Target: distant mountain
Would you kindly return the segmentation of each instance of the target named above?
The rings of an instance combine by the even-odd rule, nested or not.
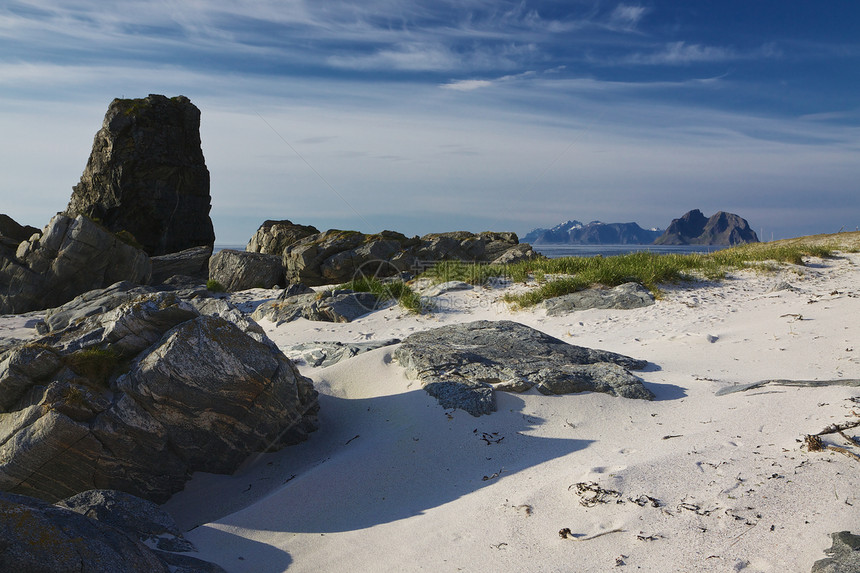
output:
[[[750,227],[746,220],[737,215],[720,211],[709,218],[705,217],[700,210],[696,209],[687,213],[680,218],[673,220],[664,233],[653,242],[657,245],[735,245],[744,243],[759,242],[757,235]]]
[[[521,241],[532,244],[650,244],[663,232],[657,229],[649,230],[644,229],[635,223],[606,223],[595,221],[585,224],[575,220],[570,220],[549,229],[538,228],[530,232],[523,237]]]

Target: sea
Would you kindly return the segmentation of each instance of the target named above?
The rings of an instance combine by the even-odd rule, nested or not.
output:
[[[578,244],[541,244],[532,246],[535,251],[549,258],[609,256],[640,252],[644,251],[661,254],[675,253],[679,254],[702,253],[710,253],[727,248],[723,246],[703,245],[647,245],[625,244],[596,244],[592,245]],[[245,251],[245,245],[215,244],[214,253],[227,249]]]
[[[712,253],[726,248],[725,246],[703,245],[648,245],[626,244],[540,244],[532,246],[535,251],[549,258],[609,256],[641,252],[650,252],[660,254],[675,254]]]

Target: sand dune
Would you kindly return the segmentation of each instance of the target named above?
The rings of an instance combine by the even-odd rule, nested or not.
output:
[[[313,340],[358,341],[396,337],[444,324],[482,319],[513,319],[567,341],[648,360],[649,368],[639,374],[658,399],[650,402],[593,394],[546,396],[536,393],[498,394],[498,412],[480,418],[441,407],[392,360],[393,347],[379,349],[324,369],[303,368],[321,393],[321,428],[304,444],[254,458],[233,476],[198,475],[167,504],[204,557],[232,572],[350,571],[808,571],[830,545],[830,532],[858,529],[860,461],[834,451],[806,452],[801,439],[834,423],[860,419],[860,388],[851,386],[795,387],[772,383],[753,389],[716,395],[733,387],[766,380],[843,380],[860,378],[860,270],[860,254],[847,254],[774,274],[737,273],[721,283],[671,286],[654,306],[629,311],[589,310],[549,319],[543,310],[513,311],[499,301],[504,289],[478,289],[441,295],[439,311],[418,317],[395,308],[378,311],[349,324],[298,322],[263,327],[282,348]],[[825,437],[825,442],[851,447],[837,435]],[[248,300],[272,295],[264,291],[251,291]]]

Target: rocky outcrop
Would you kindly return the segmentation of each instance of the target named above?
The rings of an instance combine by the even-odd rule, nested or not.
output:
[[[325,368],[363,353],[399,343],[400,339],[385,339],[366,342],[358,342],[346,343],[337,341],[329,342],[312,342],[299,344],[286,349],[285,353],[290,359],[299,364],[303,363],[314,368],[320,367]]]
[[[317,403],[313,386],[251,320],[238,325],[225,318],[239,313],[225,301],[193,301],[193,305],[166,291],[130,299],[101,314],[88,315],[4,354],[0,367],[0,489],[53,501],[93,488],[117,489],[160,503],[180,489],[193,471],[230,473],[252,452],[276,449],[302,440],[315,428]],[[197,306],[211,313],[203,315]]]
[[[538,228],[530,232],[522,239],[526,242],[536,244],[650,244],[661,235],[662,231],[655,229],[643,229],[636,222],[624,223],[606,223],[595,221],[585,224],[575,220],[571,220],[549,229]]]
[[[87,291],[102,288],[123,280],[138,283],[149,282],[151,274],[151,261],[143,251],[129,244],[86,217],[80,216],[73,218],[57,214],[41,234],[19,244],[15,258],[0,257],[0,313],[22,313],[34,310],[56,307]]]
[[[344,283],[358,277],[388,277],[404,272],[422,272],[439,261],[450,260],[503,264],[538,257],[528,244],[519,244],[516,234],[486,232],[478,234],[467,232],[441,233],[409,238],[399,233],[388,231],[372,235],[351,231],[331,231],[309,236],[286,248],[283,258],[287,282],[303,282],[311,286]]]
[[[278,325],[301,318],[308,320],[341,323],[349,322],[381,307],[381,303],[376,295],[366,292],[357,292],[347,289],[337,289],[318,293],[298,294],[263,303],[251,314],[254,320],[268,319]]]
[[[589,391],[602,392],[621,397],[651,400],[655,396],[628,369],[638,370],[646,367],[646,362],[615,353],[572,345],[521,324],[509,321],[477,321],[469,323],[445,326],[409,335],[395,352],[394,357],[406,370],[407,377],[420,380],[425,390],[437,399],[444,408],[460,408],[475,416],[492,413],[495,409],[494,390],[522,392],[535,387],[544,394],[563,394]]]
[[[200,141],[200,111],[184,95],[170,98],[160,95],[151,95],[142,99],[114,99],[109,106],[102,127],[95,136],[92,151],[80,181],[74,189],[66,212],[73,217],[82,214],[97,220],[111,231],[130,233],[150,256],[162,255],[200,246],[213,247],[215,236],[209,213],[211,205],[209,172],[205,164]]]
[[[20,224],[6,214],[0,214],[0,238],[8,239],[16,244],[19,244],[28,239],[40,230],[34,227]]]
[[[220,251],[209,259],[209,279],[214,280],[221,284],[227,292],[233,292],[255,288],[271,288],[285,285],[282,261],[280,256],[251,252],[226,249]]]
[[[86,517],[68,509],[55,506],[30,497],[0,493],[0,568],[5,571],[14,571],[18,573],[39,573],[48,571],[58,573],[96,572],[117,573],[128,571],[145,571],[169,573],[170,569],[146,545],[117,529]]]
[[[209,275],[209,263],[213,248],[206,246],[200,246],[169,254],[151,257],[152,267],[151,283],[156,285],[168,282],[175,277],[181,277],[196,281],[205,283]]]
[[[574,311],[590,309],[613,309],[626,310],[653,305],[655,300],[653,295],[648,289],[637,283],[626,283],[610,289],[589,289],[545,300],[542,305],[547,311],[547,316],[561,316]]]
[[[831,556],[815,562],[810,573],[855,573],[860,571],[860,536],[851,534],[848,530],[831,534],[832,546],[825,552]]]
[[[746,220],[737,215],[720,211],[709,218],[705,217],[700,210],[696,209],[687,213],[680,218],[673,220],[664,233],[654,241],[654,245],[715,245],[728,246],[746,243],[759,242],[757,235],[750,227]]]
[[[282,256],[287,247],[310,235],[319,234],[317,227],[295,224],[288,220],[273,221],[268,219],[260,227],[252,237],[246,247],[246,251]]]
[[[219,566],[185,555],[159,550],[166,546],[175,547],[167,551],[194,551],[193,547],[177,530],[172,518],[154,504],[127,494],[108,490],[94,490],[52,505],[30,497],[0,493],[0,569],[20,573],[104,572],[151,571],[155,572],[182,571],[186,573],[224,573]],[[157,540],[159,549],[153,549],[144,543]]]

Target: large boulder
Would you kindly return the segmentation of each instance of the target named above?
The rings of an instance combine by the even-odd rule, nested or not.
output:
[[[655,301],[653,294],[641,284],[630,282],[608,289],[594,288],[547,299],[542,304],[547,311],[547,316],[562,316],[574,311],[590,309],[611,309],[628,310],[653,305]]]
[[[295,224],[288,220],[275,221],[271,220],[266,220],[251,238],[247,246],[246,251],[282,256],[285,248],[308,236],[320,233],[317,227]]]
[[[750,227],[746,220],[737,215],[720,211],[709,218],[705,217],[700,210],[695,209],[672,221],[663,234],[654,241],[654,245],[715,245],[728,246],[746,243],[759,242],[757,235]]]
[[[128,571],[169,572],[169,567],[156,556],[154,552],[141,542],[128,536],[125,532],[72,511],[29,497],[0,492],[0,570],[21,573],[97,573],[123,573]]]
[[[147,283],[151,275],[151,261],[144,252],[82,215],[72,218],[61,214],[54,217],[42,233],[19,245],[14,259],[0,257],[0,313],[20,313],[59,306],[88,291],[105,287],[120,281]]]
[[[74,188],[66,213],[73,217],[82,214],[98,220],[113,232],[125,231],[133,235],[149,255],[162,255],[200,246],[212,247],[215,239],[213,227],[209,214],[211,205],[209,172],[205,164],[200,138],[200,110],[184,96],[169,98],[162,95],[151,95],[142,99],[114,99],[109,106],[102,127],[95,136],[92,151],[80,181]]]
[[[233,292],[255,288],[271,288],[275,286],[284,286],[284,270],[280,256],[252,252],[223,249],[209,259],[209,280],[215,280],[229,292]]]
[[[195,551],[193,545],[182,537],[171,517],[154,504],[124,493],[108,490],[91,490],[53,505],[27,496],[0,493],[0,570],[21,573],[65,572],[103,573],[137,571],[200,573],[223,573],[223,569],[214,564],[173,552]],[[159,549],[154,549],[145,543],[156,543]]]
[[[542,393],[550,395],[594,391],[621,397],[650,400],[655,397],[629,369],[638,370],[647,366],[645,361],[610,352],[571,345],[527,326],[511,321],[478,321],[469,323],[450,325],[412,334],[406,338],[394,354],[394,358],[405,368],[407,377],[420,380],[425,390],[447,408],[460,408],[475,416],[492,413],[495,409],[494,390],[522,392],[535,387]]]
[[[151,284],[162,284],[175,277],[184,277],[201,282],[206,282],[209,275],[209,263],[213,249],[207,246],[188,248],[175,253],[151,257],[152,267]]]
[[[830,557],[816,561],[811,569],[811,573],[857,573],[860,569],[860,536],[852,534],[848,531],[842,531],[831,534],[832,546],[826,552]]]
[[[368,292],[357,292],[347,289],[334,289],[336,290],[317,293],[298,294],[263,303],[251,314],[254,320],[268,319],[278,325],[301,318],[314,321],[342,323],[350,322],[368,313],[381,307],[382,303],[376,295]]]
[[[302,440],[316,427],[317,395],[312,385],[251,320],[239,325],[224,319],[236,310],[224,302],[191,301],[213,314],[204,314],[174,293],[160,292],[136,297],[102,314],[81,317],[72,324],[4,353],[0,372],[0,489],[53,501],[93,488],[117,489],[160,503],[182,488],[192,471],[231,473],[250,453],[279,448]]]
[[[397,255],[416,244],[417,239],[411,239],[399,233],[388,231],[373,235],[368,235],[355,231],[330,230],[323,233],[309,236],[287,247],[283,254],[283,261],[287,282],[315,286],[348,282],[357,276],[388,276],[409,267],[412,261],[398,262]]]
[[[406,272],[419,273],[444,260],[486,263],[507,264],[539,256],[528,245],[519,243],[516,234],[487,232],[477,234],[465,231],[433,234],[410,238],[392,231],[369,235],[353,231],[330,230],[323,233],[309,236],[287,247],[282,256],[288,282],[301,282],[311,286],[344,283],[356,278],[373,277],[387,277]]]

